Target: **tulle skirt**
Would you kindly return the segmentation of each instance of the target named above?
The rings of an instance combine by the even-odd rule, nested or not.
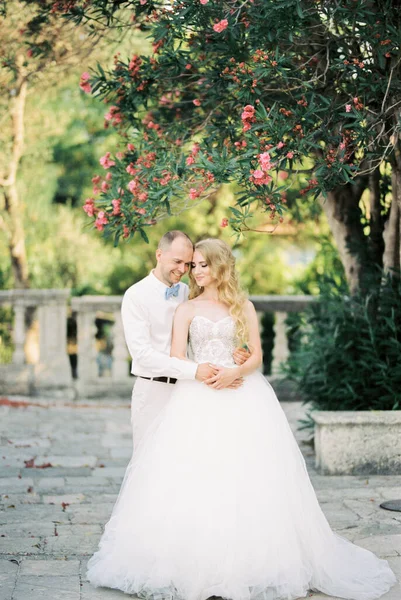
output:
[[[120,589],[127,593],[157,600],[205,600],[213,595],[233,600],[290,600],[306,596],[309,590],[318,590],[326,594],[354,600],[373,600],[388,591],[396,579],[387,562],[341,537],[332,531],[319,505],[308,475],[303,457],[273,390],[260,373],[253,373],[238,390],[214,391],[198,381],[178,381],[168,404],[148,430],[129,463],[117,501],[100,542],[99,549],[89,561],[87,578],[93,585]]]

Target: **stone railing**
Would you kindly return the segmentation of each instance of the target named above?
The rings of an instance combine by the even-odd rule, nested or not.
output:
[[[43,394],[48,392],[88,397],[129,395],[132,384],[129,357],[125,343],[120,311],[122,296],[86,296],[70,298],[70,290],[13,290],[0,292],[0,304],[12,305],[15,317],[13,330],[15,349],[11,364],[0,365],[0,393],[17,394]],[[307,296],[251,296],[259,317],[265,312],[275,312],[273,360],[272,373],[277,375],[280,363],[285,361],[288,356],[288,347],[285,324],[287,313],[303,311],[314,298]],[[99,360],[96,319],[103,319],[112,324],[109,353],[110,368],[102,369]],[[77,329],[76,349],[77,361],[76,379],[73,379],[67,349],[66,327],[68,314],[76,323]],[[33,359],[27,357],[27,332],[25,324],[27,308],[35,312],[38,332],[37,353]]]
[[[72,388],[72,378],[70,364],[67,352],[66,330],[68,301],[70,296],[70,290],[17,290],[0,291],[0,305],[11,305],[14,312],[14,325],[13,330],[14,350],[11,364],[0,365],[0,393],[31,394],[36,390]],[[28,312],[37,323],[38,337],[38,342],[34,358],[27,359],[27,336],[26,319]]]

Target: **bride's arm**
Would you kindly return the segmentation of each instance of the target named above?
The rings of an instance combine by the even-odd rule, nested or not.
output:
[[[187,350],[189,327],[192,317],[192,310],[187,301],[181,304],[180,304],[176,310],[173,323],[172,338],[170,356],[189,361],[187,354]]]

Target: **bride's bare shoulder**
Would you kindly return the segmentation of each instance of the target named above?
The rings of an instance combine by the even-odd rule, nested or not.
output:
[[[177,307],[177,308],[175,312],[174,318],[186,319],[191,320],[194,314],[194,309],[193,300],[188,300],[183,302]]]

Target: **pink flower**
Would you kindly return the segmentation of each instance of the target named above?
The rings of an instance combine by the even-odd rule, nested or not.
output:
[[[265,171],[270,170],[272,167],[270,154],[267,152],[265,152],[259,155],[259,162],[261,166],[261,168]]]
[[[195,99],[194,98],[193,103],[195,106],[199,106],[201,105],[201,101],[199,99]]]
[[[193,200],[199,197],[200,194],[196,188],[191,188],[189,192],[189,196],[191,200]]]
[[[107,169],[115,165],[115,162],[111,160],[110,159],[110,152],[107,152],[104,156],[100,158],[99,163],[106,169]]]
[[[348,103],[345,107],[345,109],[347,113],[351,112],[352,106],[349,104]]]
[[[128,143],[127,146],[128,151],[132,152],[136,149],[135,148],[134,144],[130,143]]]
[[[281,141],[277,144],[277,149],[280,149],[284,147],[285,145],[285,143]]]
[[[288,159],[292,159],[294,157],[294,153],[292,151],[288,151],[290,152],[287,152],[286,156]]]
[[[95,176],[91,179],[92,183],[96,185],[100,182],[101,178],[101,176],[99,175]]]
[[[110,185],[105,181],[103,181],[101,185],[101,188],[102,192],[106,192],[110,187]]]
[[[220,224],[221,227],[224,228],[228,226],[229,222],[228,218],[223,218]]]
[[[106,214],[104,211],[100,211],[95,221],[95,226],[98,230],[99,231],[103,231],[104,227],[104,225],[108,224],[108,219]]]
[[[207,4],[209,0],[200,0],[200,4],[205,5]]]
[[[131,180],[128,184],[128,189],[131,193],[135,193],[134,192],[138,186],[138,182],[135,180]]]
[[[142,215],[146,215],[146,209],[142,208],[138,208],[136,211],[137,213]]]
[[[227,28],[228,24],[228,20],[227,19],[223,19],[217,23],[213,26],[213,30],[218,33],[222,32],[223,31]]]
[[[253,176],[256,179],[260,179],[264,178],[264,172],[261,170],[259,169],[254,171]]]
[[[122,152],[118,152],[117,151],[116,156],[120,161],[123,157],[124,159],[125,154]],[[110,173],[109,173],[110,175],[112,174]]]
[[[86,93],[90,93],[91,91],[91,86],[89,82],[90,76],[91,75],[87,72],[83,72],[81,76],[79,85],[82,90]]]
[[[192,156],[187,157],[186,162],[187,165],[189,166],[195,163],[195,159],[194,156],[190,155]]]
[[[94,200],[93,198],[88,198],[85,200],[85,204],[83,205],[83,209],[87,214],[88,216],[93,217],[95,213],[95,209]]]
[[[280,171],[278,175],[279,179],[284,180],[286,180],[288,177],[288,173],[285,171]]]
[[[121,212],[120,205],[121,207],[121,199],[113,199],[112,201],[113,211],[112,215],[119,215]]]

